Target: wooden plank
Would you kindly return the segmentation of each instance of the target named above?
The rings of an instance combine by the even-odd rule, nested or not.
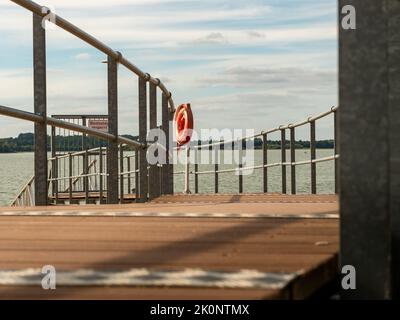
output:
[[[195,288],[191,289],[183,288],[158,288],[155,290],[151,288],[121,287],[61,287],[53,291],[47,291],[33,287],[26,287],[22,290],[19,288],[8,286],[0,286],[0,300],[4,299],[8,300],[13,299],[32,299],[33,296],[36,299],[90,299],[101,300],[105,299],[118,300],[249,300],[272,299],[288,299],[290,294],[286,291],[268,290],[241,290],[229,289],[221,290],[203,289]]]
[[[310,220],[254,219],[250,221],[244,221],[240,219],[202,219],[202,224],[190,219],[180,218],[115,218],[39,217],[34,218],[18,217],[0,217],[1,226],[0,269],[14,269],[39,268],[45,264],[52,264],[63,270],[70,270],[93,268],[97,270],[117,270],[135,267],[173,269],[198,268],[206,270],[220,270],[235,271],[243,269],[249,269],[267,272],[297,272],[303,269],[305,276],[311,271],[315,273],[313,281],[304,281],[293,287],[298,297],[305,297],[313,292],[323,283],[334,277],[336,270],[332,270],[332,260],[336,259],[338,244],[338,220]],[[199,292],[211,292],[209,296],[228,298],[232,295],[220,289],[206,289],[200,290],[188,289],[189,294],[200,297]],[[283,297],[285,292],[272,294],[266,291],[250,290],[252,298]],[[147,288],[147,292],[154,297],[172,298],[179,294],[173,288],[162,296],[158,290]],[[113,287],[113,298],[122,297],[130,290],[134,296],[141,291],[137,288],[126,288],[120,291]],[[21,289],[0,287],[1,298],[20,294]],[[60,296],[67,297],[85,298],[74,290],[62,288]],[[95,288],[84,289],[92,293],[88,296],[108,297]],[[240,290],[233,295],[243,299],[247,298],[246,291]],[[32,289],[33,297],[44,295]]]
[[[281,290],[189,288],[147,288],[125,287],[98,288],[92,287],[58,288],[52,298],[72,298],[76,299],[95,298],[132,298],[145,297],[157,299],[185,299],[190,297],[200,299],[283,299],[287,298],[302,299],[309,296],[322,286],[335,278],[337,271],[337,255],[339,243],[339,219],[299,219],[296,215],[307,213],[338,212],[337,196],[292,196],[276,194],[272,195],[170,196],[162,197],[163,201],[145,204],[68,206],[30,208],[29,211],[41,213],[50,212],[92,211],[97,215],[92,217],[44,216],[1,216],[5,213],[27,211],[21,208],[0,208],[0,269],[18,269],[39,268],[50,263],[60,270],[94,269],[100,271],[137,268],[178,270],[191,269],[234,271],[246,269],[269,273],[300,273],[292,283]],[[248,212],[270,214],[281,212],[291,213],[294,218],[199,218],[150,216],[146,217],[104,217],[102,213],[122,212],[177,213]],[[13,297],[30,298],[46,298],[50,294],[34,288],[0,286],[0,299]]]

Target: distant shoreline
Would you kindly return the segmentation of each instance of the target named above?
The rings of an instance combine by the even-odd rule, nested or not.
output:
[[[34,133],[22,133],[14,138],[0,138],[0,153],[7,154],[33,152],[34,150]],[[57,136],[56,143],[58,151],[65,151],[67,152],[82,151],[82,136]],[[103,147],[107,146],[107,142],[98,140],[98,139],[90,137],[85,137],[85,144],[89,150],[90,149],[102,146]],[[334,139],[329,140],[320,140],[316,141],[316,149],[334,149]],[[310,141],[296,140],[295,143],[295,149],[302,150],[310,149]],[[278,140],[267,140],[268,149],[273,150],[277,150],[281,149],[281,142]],[[257,138],[254,141],[254,147],[251,149],[258,150],[263,149],[263,143],[261,139]],[[137,140],[138,136],[122,135],[125,137],[133,140]],[[50,151],[51,142],[51,137],[48,135],[48,151]],[[290,141],[286,141],[286,148],[290,150]],[[204,144],[209,144],[208,140],[201,143]]]

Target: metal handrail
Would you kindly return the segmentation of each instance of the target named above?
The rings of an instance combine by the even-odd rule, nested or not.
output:
[[[241,142],[259,137],[262,137],[263,153],[263,164],[255,166],[244,167],[243,163],[239,163],[238,167],[226,169],[221,169],[219,164],[215,162],[213,170],[203,171],[199,171],[199,163],[195,162],[195,167],[194,171],[190,171],[190,164],[189,157],[187,157],[186,167],[185,171],[174,172],[175,175],[185,174],[185,186],[189,186],[190,175],[195,175],[195,193],[198,193],[198,178],[200,175],[213,174],[215,177],[215,193],[219,193],[218,184],[219,174],[234,172],[239,176],[239,193],[243,193],[243,172],[248,170],[263,169],[264,192],[268,192],[268,178],[267,169],[274,167],[282,167],[282,193],[287,193],[287,187],[286,170],[288,166],[291,171],[291,190],[294,195],[296,192],[296,167],[303,165],[311,165],[311,193],[315,194],[317,189],[316,168],[316,163],[331,161],[335,161],[335,191],[337,194],[338,188],[337,178],[338,170],[338,160],[340,156],[337,144],[337,135],[338,129],[337,114],[339,107],[333,106],[330,110],[315,116],[310,117],[303,121],[294,124],[290,124],[267,130],[264,130],[257,134],[240,138],[236,140],[223,141],[223,140],[207,144],[202,144],[200,140],[198,146],[187,146],[187,153],[192,148],[197,152],[203,149],[207,149],[211,150],[215,147],[228,144]],[[334,139],[335,143],[333,156],[317,158],[316,153],[316,145],[315,132],[316,122],[330,114],[334,114]],[[311,159],[302,161],[296,161],[295,148],[295,129],[308,124],[310,125],[310,143]],[[274,163],[268,163],[267,157],[268,145],[267,135],[277,132],[281,132],[281,145],[280,149],[281,155],[281,161]],[[286,130],[290,130],[290,161],[286,161],[287,140],[286,139]],[[190,193],[189,187],[185,187],[184,193]],[[239,143],[239,150],[242,150],[241,143]]]
[[[124,144],[128,145],[136,149],[142,148],[146,148],[146,145],[136,141],[120,136],[116,136],[112,134],[95,129],[67,122],[50,117],[43,118],[43,117],[36,114],[0,105],[0,114],[17,118],[37,123],[41,123],[46,122],[47,125],[87,134],[95,137],[113,142],[113,141],[117,140],[117,143]]]
[[[159,87],[161,91],[165,94],[168,99],[170,112],[175,112],[175,108],[171,93],[159,79],[153,77],[148,73],[146,73],[141,70],[135,65],[129,61],[119,52],[114,50],[105,44],[60,16],[53,13],[55,18],[54,23],[61,28],[85,42],[114,59],[141,78]],[[9,0],[42,17],[44,17],[50,13],[51,13],[50,9],[46,7],[29,0]]]
[[[237,172],[267,168],[277,167],[282,166],[300,166],[314,163],[318,163],[331,161],[339,159],[340,155],[335,155],[333,156],[325,157],[317,159],[300,161],[296,162],[277,162],[264,165],[251,166],[239,168],[226,169],[214,171],[215,170],[201,171],[196,172],[194,171],[190,171],[190,174],[197,174],[201,175],[205,174],[224,173]],[[176,175],[183,174],[187,173],[184,171],[178,171],[173,173]]]
[[[261,132],[254,135],[242,137],[235,140],[219,141],[208,144],[204,144],[200,146],[191,146],[195,149],[200,149],[213,147],[219,145],[223,145],[243,141],[253,139],[262,136],[266,134],[270,134],[281,131],[281,130],[286,129],[296,128],[310,123],[316,121],[329,115],[337,111],[339,107],[335,106],[328,111],[315,116],[310,117],[303,121],[294,124],[282,125],[278,127],[266,130],[261,131]]]
[[[30,206],[32,205],[34,201],[33,199],[33,195],[31,191],[31,188],[34,181],[35,176],[32,176],[24,186],[18,194],[16,198],[11,202],[10,206]],[[22,205],[20,201],[22,199],[24,200],[25,199],[30,201],[28,203],[24,203],[23,201]]]
[[[118,158],[116,145],[126,145],[133,148],[137,154],[145,153],[149,143],[146,139],[147,126],[145,124],[148,118],[146,108],[147,100],[147,81],[150,85],[149,98],[150,111],[149,113],[150,123],[155,117],[153,106],[157,109],[157,87],[162,91],[162,125],[165,131],[169,131],[168,123],[175,112],[175,108],[171,93],[160,80],[141,70],[135,65],[126,59],[120,52],[116,51],[68,21],[52,12],[46,7],[29,0],[10,0],[33,13],[34,82],[35,100],[35,113],[28,112],[6,106],[0,106],[0,114],[33,122],[38,125],[39,130],[35,130],[35,141],[40,141],[39,152],[35,154],[35,175],[41,179],[35,179],[35,201],[39,204],[47,205],[46,193],[50,186],[45,184],[44,173],[47,168],[38,164],[44,161],[54,161],[57,169],[57,162],[63,158],[71,157],[71,154],[63,157],[53,154],[49,160],[46,154],[46,126],[65,129],[111,142],[108,150],[112,158],[106,157],[107,172],[104,176],[108,175],[107,184],[107,200],[115,204],[118,200],[117,194],[118,190],[117,186],[118,180],[114,178],[118,173]],[[73,123],[64,121],[55,117],[46,117],[46,101],[47,97],[45,89],[46,83],[46,33],[41,24],[48,15],[51,17],[49,21],[107,55],[108,71],[108,115],[110,119],[110,126],[109,133]],[[118,135],[117,72],[119,63],[139,77],[139,141],[131,139]],[[121,179],[127,174],[135,173],[135,183],[139,185],[137,197],[141,201],[147,201],[147,182],[143,179],[138,180],[136,173],[143,177],[149,169],[144,161],[139,161],[136,155],[135,172],[130,170],[130,157],[124,157],[121,149],[120,165],[122,169],[124,160],[128,158],[128,172],[119,174],[121,182],[120,186],[122,195],[123,184]],[[171,168],[164,167],[162,171],[165,185],[164,192],[173,193],[172,183]],[[52,183],[57,203],[58,181],[75,177],[58,178],[53,169],[52,176],[46,181]],[[91,174],[79,175],[85,179],[86,183]],[[100,172],[100,184],[103,185],[103,174]],[[153,195],[160,191],[153,188]],[[91,151],[86,150],[80,154],[87,154]],[[104,190],[100,186],[100,194]],[[77,153],[73,155],[81,155]]]

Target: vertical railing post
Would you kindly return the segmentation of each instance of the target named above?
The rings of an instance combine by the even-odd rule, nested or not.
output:
[[[282,163],[281,167],[282,187],[282,193],[285,194],[287,193],[287,187],[286,168],[286,131],[285,129],[281,129],[281,163]]]
[[[147,130],[147,80],[139,77],[139,118],[139,140],[142,144],[146,144]],[[147,150],[146,148],[141,148],[139,151],[139,202],[147,202],[148,196],[148,164],[146,156]]]
[[[219,192],[219,176],[218,172],[219,168],[219,163],[220,155],[221,145],[216,144],[214,150],[215,155],[214,174],[214,181],[215,191],[214,189],[215,194],[218,194]],[[222,143],[222,140],[221,141]]]
[[[194,167],[195,173],[195,193],[198,194],[199,192],[199,153],[201,156],[201,145],[202,143],[200,139],[198,141],[198,147],[199,148],[195,149],[195,169]]]
[[[295,129],[294,127],[290,127],[290,154],[291,164],[290,169],[291,167],[291,190],[292,194],[296,194],[296,165],[293,164],[296,162],[296,155],[295,136]]]
[[[311,121],[310,124],[310,147],[311,167],[311,191],[312,195],[317,193],[316,182],[316,163],[312,161],[316,159],[316,130],[315,121]]]
[[[100,195],[99,193],[100,199],[100,204],[104,203],[103,202],[103,149],[100,145],[99,152],[99,187]]]
[[[170,128],[170,122],[173,118],[173,113],[170,112],[168,104],[168,98],[163,92],[162,97],[162,131],[164,132],[166,139],[166,143],[165,147],[167,151],[166,152],[166,159],[165,157],[166,162],[162,168],[162,194],[173,194],[174,191],[173,186],[173,161],[171,157],[172,148],[171,141],[172,143]]]
[[[239,194],[242,194],[243,192],[243,171],[241,170],[243,167],[243,159],[244,149],[246,144],[243,144],[243,140],[239,140],[238,142],[239,164]]]
[[[56,205],[58,203],[59,195],[59,190],[58,186],[59,184],[59,180],[55,180],[56,184],[55,185],[55,201]],[[58,177],[58,164],[59,160],[56,155],[55,160],[55,167],[52,169],[56,171],[55,177]]]
[[[338,110],[337,110],[333,112],[334,118],[334,154],[335,156],[339,154],[340,154],[339,145],[339,123]],[[339,194],[339,159],[335,159],[334,162],[334,172],[335,170],[334,176],[335,174],[334,180],[335,178],[334,186],[335,190],[335,194]]]
[[[56,155],[56,129],[53,125],[51,128],[51,156],[53,159],[51,163],[52,171],[51,169],[52,175],[52,179],[57,179],[58,175],[57,164],[57,160],[55,159]],[[52,183],[52,194],[54,197],[56,193],[56,189],[58,188],[58,180],[53,180]]]
[[[165,154],[166,152],[165,162],[162,167],[161,178],[162,183],[161,190],[161,194],[169,194],[170,192],[169,186],[171,182],[170,183],[171,176],[169,170],[170,157],[169,153],[171,145],[170,136],[169,123],[170,115],[169,117],[168,99],[164,92],[162,95],[162,103],[161,101],[162,109],[162,123],[161,128],[165,135],[166,140],[165,148],[166,149]]]
[[[47,150],[47,132],[46,121],[47,113],[46,70],[46,32],[42,25],[42,17],[34,13],[33,16],[33,56],[34,78],[34,110],[35,114],[42,116],[44,120],[42,123],[35,123],[34,127],[35,137],[34,141],[35,145],[34,163],[35,183],[35,206],[48,205],[48,198],[47,175],[48,171]]]
[[[184,188],[184,192],[185,194],[189,194],[191,193],[190,188],[190,153],[191,147],[190,149],[190,144],[187,144],[184,151],[185,151],[186,158],[185,161],[185,175]]]
[[[87,149],[88,148],[87,143],[87,136],[84,132],[82,135],[82,151]],[[87,120],[86,116],[82,116],[82,126],[87,126]],[[69,149],[68,151],[70,151]]]
[[[109,133],[117,137],[118,135],[118,75],[117,71],[118,63],[114,58],[108,56],[108,103]],[[107,171],[108,175],[107,182],[107,203],[112,204],[117,204],[119,199],[118,198],[118,144],[116,140],[108,143],[107,158]]]
[[[149,83],[149,118],[150,130],[157,128],[157,86],[153,83]],[[155,165],[150,165],[149,172],[149,199],[153,199],[158,197],[160,192],[160,185],[158,168],[157,164],[153,164]]]
[[[264,193],[268,193],[268,168],[266,167],[268,164],[268,155],[267,134],[263,134],[263,189]]]
[[[139,191],[140,186],[139,183],[139,151],[137,150],[135,150],[135,155],[134,168],[135,174],[135,201],[137,202],[141,201],[139,199],[140,196]]]
[[[119,159],[120,173],[119,177],[120,181],[120,203],[123,204],[124,202],[124,174],[123,176],[124,168],[124,163],[123,159],[124,155],[123,146],[124,145],[120,144],[120,152]]]
[[[69,203],[72,204],[73,194],[72,196],[73,188],[73,178],[72,180],[73,172],[73,158],[71,152],[70,152],[68,156],[69,168],[69,177],[68,181],[69,185]]]
[[[131,170],[131,157],[129,156],[125,159],[127,159],[127,166],[128,176],[127,174],[128,178],[127,185],[128,190],[128,194],[131,194],[132,190],[131,192],[131,172],[130,174]]]
[[[84,179],[83,177],[84,185],[85,199],[85,203],[88,204],[89,202],[89,180],[88,176],[89,172],[89,159],[88,150],[86,149],[84,154],[83,163],[83,167]]]
[[[170,195],[174,194],[174,167],[173,152],[171,152],[168,156],[168,167],[169,167],[168,171],[169,175],[168,184],[168,191]],[[170,109],[168,113],[169,119],[169,123],[171,124],[171,128],[172,128],[172,124],[174,119],[174,112],[171,112]],[[168,133],[171,134],[173,130],[169,129],[168,129]],[[170,146],[170,144],[167,145]],[[172,142],[172,137],[171,140]]]

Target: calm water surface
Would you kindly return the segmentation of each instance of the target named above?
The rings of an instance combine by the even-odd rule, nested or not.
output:
[[[33,174],[33,153],[18,153],[14,154],[0,154],[0,172],[1,176],[0,193],[0,205],[9,205],[21,189]],[[334,161],[317,163],[317,189],[318,193],[330,194],[334,192]],[[262,170],[255,170],[250,175],[244,176],[244,192],[255,193],[263,191],[263,183]],[[303,165],[296,168],[297,188],[297,193],[309,193],[310,187],[310,165]],[[220,174],[219,191],[222,193],[237,193],[239,188],[238,181],[238,177],[233,172]],[[281,167],[268,168],[268,173],[269,177],[268,186],[270,192],[281,192]],[[200,193],[214,193],[214,175],[199,175],[199,188]],[[182,192],[184,188],[184,175],[175,175],[175,192]],[[270,150],[268,154],[269,163],[280,162],[280,150]],[[309,150],[296,150],[296,161],[308,160],[310,156]],[[262,150],[254,150],[254,164],[258,165],[262,164]],[[317,150],[317,158],[333,156],[333,150]],[[199,165],[200,171],[208,171],[214,169],[214,165]],[[290,192],[290,169],[288,166],[287,171],[287,182],[288,192]],[[235,167],[232,165],[220,165],[221,170]],[[177,165],[175,170],[180,171],[184,170],[184,165]],[[194,191],[194,177],[191,175],[191,190]],[[287,159],[290,159],[290,154],[288,150]],[[222,159],[224,153],[222,150],[220,156]],[[194,169],[192,165],[191,170]]]

